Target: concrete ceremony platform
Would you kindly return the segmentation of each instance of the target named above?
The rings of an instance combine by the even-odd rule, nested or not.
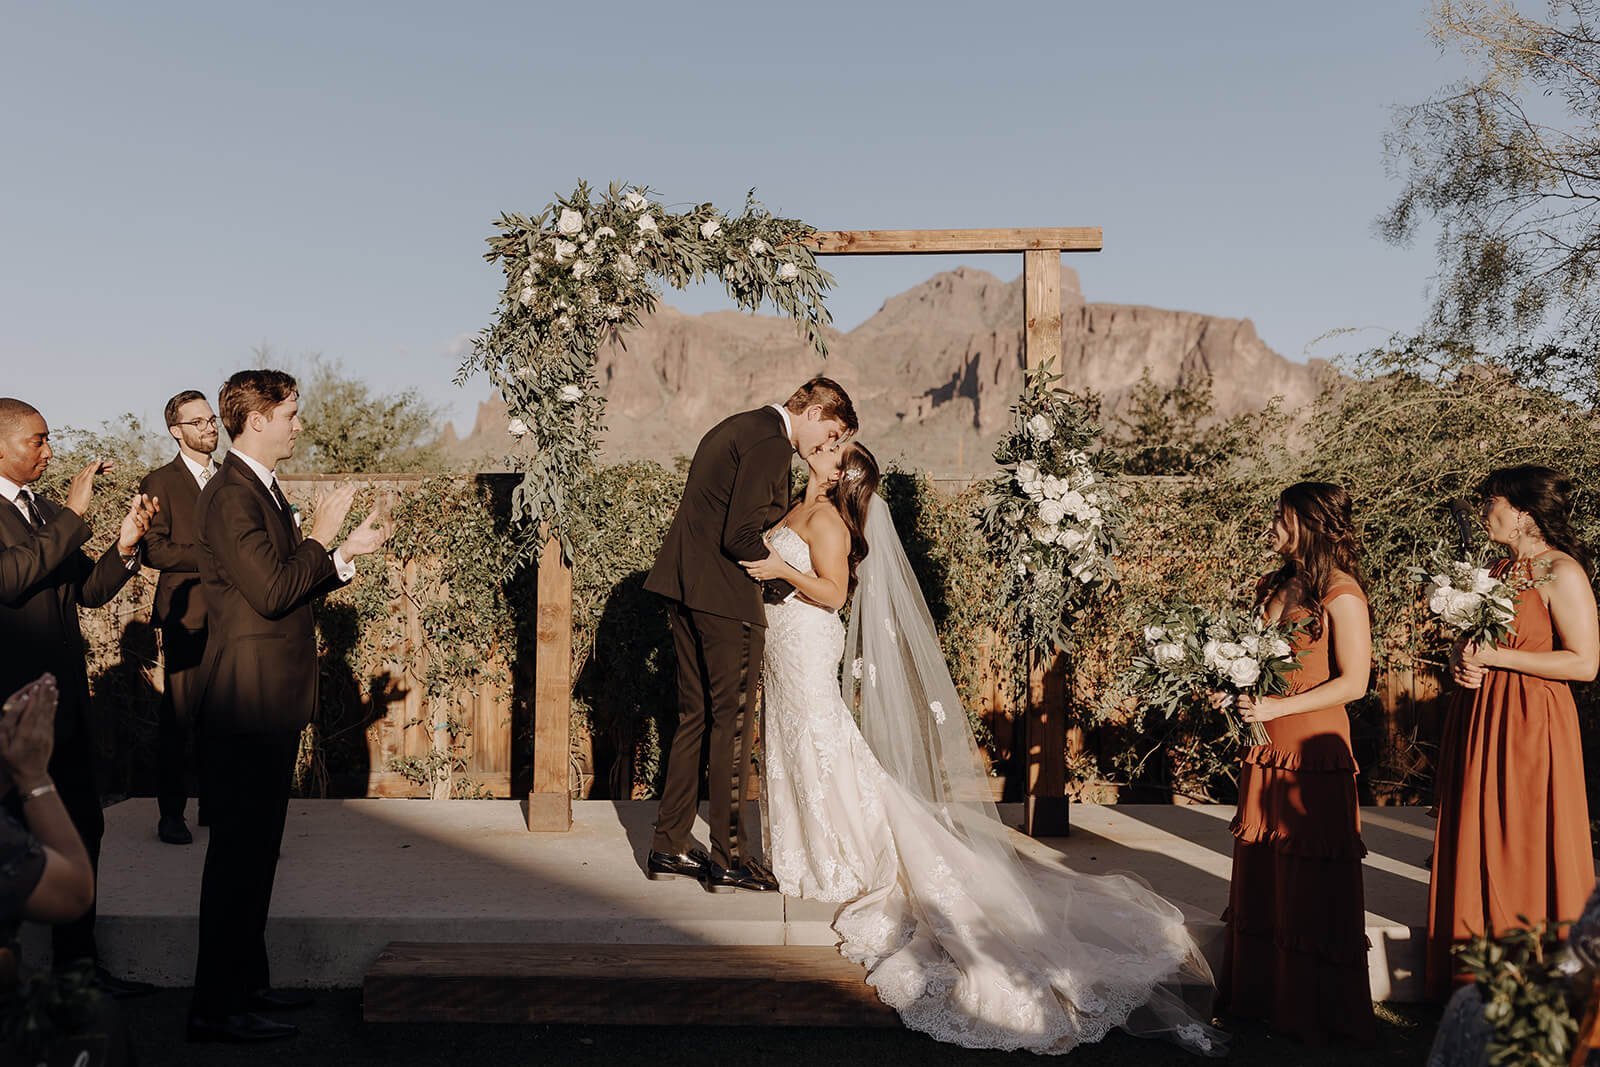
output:
[[[641,870],[655,811],[654,802],[577,802],[572,831],[539,835],[526,831],[521,802],[366,799],[291,803],[268,930],[274,985],[356,988],[390,942],[576,945],[833,946],[833,906],[756,893],[709,894],[690,880],[649,882]],[[1227,829],[1233,806],[1074,805],[1069,838],[1015,841],[1029,855],[1086,873],[1132,871],[1179,906],[1214,968],[1220,960],[1232,841]],[[156,840],[156,801],[136,798],[107,808],[98,930],[102,956],[112,972],[170,987],[191,984],[196,944],[196,917],[207,830],[195,827],[196,843],[180,848]],[[1365,882],[1373,998],[1409,1001],[1418,998],[1432,824],[1420,808],[1364,808]],[[31,926],[24,934],[26,959],[48,958],[48,937]],[[1008,820],[1020,820],[1020,809],[1001,809]]]

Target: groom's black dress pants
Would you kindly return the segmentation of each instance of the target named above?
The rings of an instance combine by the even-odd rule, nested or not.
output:
[[[741,846],[741,836],[752,837],[752,828],[743,825],[745,776],[751,762],[757,686],[766,636],[765,627],[685,608],[681,603],[673,606],[672,627],[678,674],[679,719],[671,746],[651,849],[678,853],[687,850],[698,801],[702,746],[709,726],[710,740],[707,767],[711,859],[727,868],[758,855],[758,841]]]
[[[265,932],[299,742],[299,731],[259,733],[214,733],[201,731],[202,757],[212,769],[206,800],[210,830],[202,880],[198,927],[199,945],[191,1013],[212,1018],[247,1012],[250,994],[270,985]]]

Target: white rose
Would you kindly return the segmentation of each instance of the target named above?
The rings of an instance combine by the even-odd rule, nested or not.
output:
[[[1487,568],[1477,568],[1472,573],[1470,590],[1475,593],[1482,594],[1492,591],[1498,583]]]
[[[1049,545],[1055,543],[1060,533],[1059,528],[1041,523],[1035,523],[1030,529],[1030,533],[1034,540],[1042,544]]]
[[[577,402],[583,399],[584,393],[580,386],[569,384],[562,387],[560,391],[561,400],[571,403]]]
[[[1208,640],[1204,645],[1201,653],[1203,662],[1209,667],[1220,670],[1222,666],[1218,653],[1220,642],[1213,640]]]
[[[643,212],[649,205],[649,201],[640,193],[636,191],[632,191],[627,194],[625,200],[626,206],[631,210],[637,212]]]
[[[795,280],[798,276],[799,272],[797,267],[792,263],[784,263],[778,267],[776,274],[777,279],[781,281],[787,282]]]
[[[1058,537],[1058,543],[1071,551],[1076,551],[1090,540],[1090,536],[1080,529],[1069,527],[1061,531]]]
[[[1243,645],[1235,642],[1222,642],[1218,648],[1218,657],[1224,661],[1232,661],[1243,657],[1248,654]]]
[[[1175,642],[1165,642],[1155,646],[1153,650],[1153,659],[1159,664],[1169,664],[1177,662],[1183,659],[1184,653],[1183,646]]]
[[[1018,465],[1015,475],[1015,480],[1019,486],[1024,486],[1039,479],[1039,472],[1036,464],[1031,461],[1022,461]]]
[[[748,248],[750,254],[758,256],[767,254],[771,249],[766,242],[760,238],[755,238],[749,243]]]
[[[638,229],[642,232],[657,232],[657,227],[656,222],[650,214],[644,214],[639,219],[637,223]]]
[[[507,428],[509,433],[514,437],[520,438],[529,433],[529,428],[525,422],[519,418],[513,418],[509,420]]]
[[[1147,644],[1154,644],[1163,641],[1167,636],[1167,632],[1164,627],[1156,625],[1151,625],[1144,628],[1144,638]]]
[[[536,293],[533,288],[529,287],[521,289],[519,296],[520,302],[526,306],[532,306],[535,300]]]
[[[597,239],[616,236],[616,231],[609,227],[600,227],[594,233],[594,238]]]
[[[1229,681],[1238,688],[1245,689],[1254,685],[1260,676],[1260,665],[1252,658],[1238,658],[1228,665],[1226,673]]]
[[[1478,615],[1484,598],[1478,594],[1462,590],[1452,590],[1445,593],[1446,602],[1442,617],[1447,624],[1456,629],[1463,629],[1471,624]]]
[[[572,272],[574,277],[580,279],[591,273],[593,268],[589,262],[584,260],[578,260],[573,265]]]
[[[1043,493],[1047,498],[1062,499],[1068,492],[1066,481],[1053,475],[1042,477],[1042,487]]]
[[[630,252],[635,255],[639,254],[645,247],[645,242],[642,240],[637,240],[630,247]]]
[[[1292,654],[1292,647],[1289,642],[1281,638],[1274,638],[1269,642],[1268,649],[1269,655],[1273,658],[1289,658]]]
[[[1053,425],[1040,413],[1029,420],[1026,427],[1029,434],[1035,439],[1042,442],[1050,440],[1054,433]]]
[[[1039,506],[1039,517],[1042,522],[1052,526],[1059,525],[1066,515],[1066,510],[1059,501],[1046,499]]]
[[[1260,636],[1253,634],[1248,634],[1243,637],[1239,643],[1250,655],[1254,656],[1258,654],[1260,650]]]
[[[1074,490],[1067,490],[1059,497],[1063,506],[1069,513],[1081,518],[1086,507],[1086,502],[1082,494]]]
[[[1437,616],[1443,616],[1449,604],[1451,593],[1456,592],[1447,585],[1435,585],[1430,587],[1428,598],[1428,604],[1430,612]]]
[[[709,240],[717,237],[720,233],[720,223],[714,219],[701,224],[700,233],[703,239]]]
[[[593,238],[584,243],[582,247],[585,254],[593,254],[597,247],[597,243]]]
[[[554,242],[555,252],[555,261],[560,264],[567,258],[575,255],[577,251],[577,247],[574,243],[563,240],[558,240]]]
[[[1098,567],[1098,562],[1094,557],[1089,557],[1072,564],[1069,570],[1072,577],[1081,582],[1087,582],[1095,577]]]
[[[564,235],[571,236],[579,233],[583,230],[584,224],[583,216],[578,211],[565,207],[561,212],[556,228]]]
[[[636,262],[631,255],[623,254],[618,257],[617,262],[622,273],[625,277],[630,279],[636,275],[638,270]]]

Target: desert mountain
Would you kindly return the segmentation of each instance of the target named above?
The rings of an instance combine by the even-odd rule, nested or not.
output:
[[[699,436],[725,414],[785,398],[793,387],[814,373],[827,373],[849,390],[862,421],[861,437],[883,461],[898,458],[919,469],[954,475],[983,472],[1024,377],[1022,280],[1007,282],[979,269],[949,271],[887,301],[878,313],[850,332],[830,332],[830,358],[821,361],[804,345],[787,319],[727,312],[690,316],[665,306],[625,337],[626,346],[610,345],[598,355],[597,372],[607,398],[606,458],[654,457],[668,462],[674,455],[691,453]],[[1100,393],[1108,414],[1119,410],[1146,367],[1158,384],[1211,376],[1220,416],[1261,408],[1277,396],[1291,409],[1312,400],[1324,365],[1292,363],[1260,341],[1250,321],[1148,307],[1084,302],[1075,270],[1063,267],[1063,376],[1066,387]],[[444,440],[452,453],[465,459],[504,454],[506,410],[497,397],[481,404],[472,433],[460,441],[449,427]]]

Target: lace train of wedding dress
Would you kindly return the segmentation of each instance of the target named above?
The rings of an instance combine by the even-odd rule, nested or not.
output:
[[[1173,1040],[1200,1054],[1223,1055],[1227,1038],[1206,1023],[1214,985],[1178,909],[1131,876],[1089,876],[1023,859],[1012,850],[997,817],[971,814],[993,804],[929,803],[888,770],[869,745],[841,691],[840,670],[847,634],[838,615],[796,599],[769,607],[764,667],[763,794],[768,859],[785,895],[842,903],[834,922],[842,955],[867,967],[867,980],[910,1028],[962,1046],[1060,1054],[1102,1038],[1113,1027]],[[771,548],[803,573],[811,570],[809,547],[795,531],[780,525],[768,535]],[[922,743],[938,750],[938,728],[950,729],[944,705],[913,684],[928,711]],[[864,690],[877,686],[879,661],[853,662]],[[964,715],[950,688],[949,717]],[[887,637],[904,645],[886,615]],[[887,551],[881,529],[871,552]],[[934,672],[950,685],[941,656]]]

